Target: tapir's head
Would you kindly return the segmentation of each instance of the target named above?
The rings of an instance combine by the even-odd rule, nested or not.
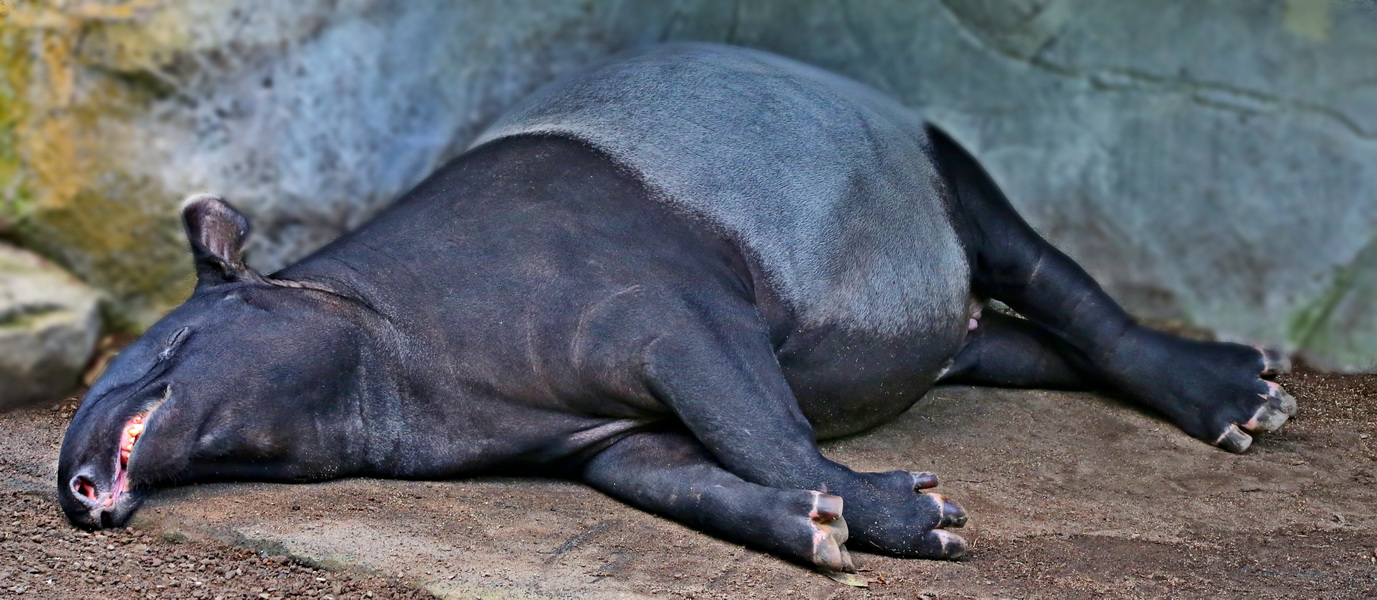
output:
[[[91,529],[124,525],[150,490],[180,483],[220,479],[321,479],[356,468],[361,428],[357,403],[365,342],[359,320],[361,305],[322,287],[269,279],[246,267],[241,248],[249,229],[247,220],[221,199],[198,195],[185,203],[182,214],[199,279],[193,295],[120,354],[87,393],[64,438],[58,470],[58,497],[65,514],[75,526]]]

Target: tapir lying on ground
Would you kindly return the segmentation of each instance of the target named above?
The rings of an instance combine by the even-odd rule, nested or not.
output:
[[[88,393],[64,438],[58,474],[59,500],[69,520],[83,529],[121,526],[155,488],[209,480],[315,481],[346,476],[437,479],[498,472],[574,477],[621,500],[715,535],[835,572],[854,568],[845,546],[906,557],[957,558],[966,550],[963,539],[947,530],[968,520],[960,507],[931,491],[936,476],[921,471],[857,472],[821,456],[816,440],[861,432],[897,417],[936,383],[1099,388],[1161,413],[1191,436],[1237,453],[1249,447],[1252,432],[1276,430],[1295,410],[1295,402],[1268,377],[1286,368],[1282,355],[1243,345],[1185,340],[1137,325],[1080,267],[1031,230],[967,151],[904,107],[855,82],[761,52],[713,45],[672,45],[618,57],[545,88],[499,120],[473,146],[368,223],[297,264],[266,277],[246,266],[241,249],[249,229],[247,219],[214,195],[194,196],[182,208],[199,281],[193,295],[121,354]],[[1002,301],[1024,318],[980,310],[987,298]]]

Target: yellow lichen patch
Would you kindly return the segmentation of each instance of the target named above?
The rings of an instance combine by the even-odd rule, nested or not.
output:
[[[48,29],[71,30],[86,22],[99,21],[114,21],[129,20],[142,17],[151,11],[168,4],[168,0],[128,0],[123,2],[111,3],[88,2],[79,4],[50,0],[16,3],[6,15],[16,26],[29,29]]]
[[[1282,23],[1285,28],[1298,36],[1317,42],[1324,42],[1328,40],[1331,21],[1331,0],[1286,0],[1282,17]]]
[[[127,21],[166,3],[162,0],[132,0],[116,4],[89,3],[76,5],[62,2],[22,2],[14,5],[0,27],[0,35],[9,60],[5,70],[5,81],[10,94],[0,94],[0,102],[12,120],[7,122],[14,138],[12,152],[35,176],[34,187],[40,190],[45,203],[63,204],[76,193],[77,178],[72,170],[82,159],[76,152],[93,132],[91,127],[82,127],[72,117],[73,104],[109,104],[110,100],[101,89],[78,100],[75,48],[87,26],[93,22]]]
[[[116,315],[123,325],[134,327],[148,324],[157,314],[184,298],[190,287],[190,270],[170,199],[175,196],[146,178],[134,180],[117,153],[121,146],[109,141],[126,134],[120,114],[81,104],[36,121],[25,140],[30,160],[28,165],[39,197],[18,227],[23,242],[66,265],[90,283],[110,293],[119,306]],[[114,106],[129,106],[130,100],[120,86],[106,82]]]
[[[119,175],[108,173],[95,179],[103,184],[99,189],[84,185],[62,206],[38,205],[32,219],[26,219],[19,230],[23,244],[59,260],[122,303],[121,310],[115,314],[116,325],[130,330],[145,326],[167,309],[186,298],[192,284],[190,261],[179,235],[175,214],[152,203],[127,201],[131,198],[162,196],[164,192],[150,182],[128,180]]]
[[[4,62],[0,64],[0,225],[17,218],[23,213],[27,191],[24,176],[18,154],[16,128],[25,115],[24,104],[19,97],[21,90],[27,89],[27,69],[22,59],[26,53],[28,41],[19,29],[4,26],[7,21],[0,15],[0,58]]]
[[[11,58],[5,66],[4,93],[0,93],[0,108],[8,109],[0,123],[0,141],[10,146],[0,151],[0,184],[22,181],[28,198],[22,211],[9,208],[21,242],[60,263],[113,297],[116,322],[126,328],[141,328],[184,297],[190,288],[190,269],[182,247],[169,194],[131,162],[140,158],[128,149],[135,135],[127,123],[149,105],[149,92],[104,70],[86,68],[75,54],[78,40],[96,24],[137,18],[141,11],[162,2],[137,1],[110,5],[85,4],[72,7],[51,2],[19,4],[0,30],[0,39]]]
[[[77,60],[104,68],[122,72],[161,73],[172,58],[188,51],[194,42],[186,24],[188,17],[180,4],[149,13],[142,19],[131,21],[104,21],[91,24],[88,28]]]

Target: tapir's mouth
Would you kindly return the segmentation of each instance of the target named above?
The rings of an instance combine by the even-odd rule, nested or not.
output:
[[[64,511],[73,525],[90,530],[121,526],[138,507],[142,494],[133,486],[140,486],[140,479],[130,479],[129,469],[139,443],[145,435],[157,410],[172,397],[172,389],[169,385],[160,399],[142,407],[142,411],[130,416],[119,426],[117,446],[109,454],[102,448],[88,446],[85,450],[95,452],[91,458],[70,467],[76,474],[59,484],[65,488],[59,495]],[[60,468],[61,477],[67,477],[65,470]]]
[[[145,412],[136,415],[127,421],[121,430],[118,452],[111,488],[108,494],[102,495],[94,483],[83,477],[78,479],[76,483],[77,492],[94,502],[105,507],[112,507],[116,502],[128,489],[128,481],[127,472],[129,459],[136,444],[143,432],[150,412]]]

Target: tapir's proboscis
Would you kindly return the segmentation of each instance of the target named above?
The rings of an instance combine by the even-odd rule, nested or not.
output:
[[[862,432],[901,415],[937,383],[1099,389],[1154,411],[1203,442],[1237,453],[1295,413],[1295,403],[1270,377],[1288,367],[1284,355],[1252,346],[1183,339],[1139,325],[1076,264],[1026,225],[971,154],[907,108],[856,82],[756,50],[680,43],[614,57],[549,85],[502,117],[470,147],[369,222],[294,265],[265,276],[246,265],[243,252],[249,221],[220,197],[196,194],[181,208],[199,282],[191,296],[122,352],[87,393],[65,436],[57,475],[60,504],[73,525],[89,529],[123,526],[148,494],[172,485],[232,480],[309,482],[351,476],[438,480],[483,474],[533,474],[577,479],[620,500],[714,535],[831,572],[855,570],[847,547],[905,557],[958,559],[967,543],[951,530],[967,523],[965,511],[935,491],[931,472],[858,472],[819,454],[818,440]],[[993,299],[1012,310],[981,310]]]

